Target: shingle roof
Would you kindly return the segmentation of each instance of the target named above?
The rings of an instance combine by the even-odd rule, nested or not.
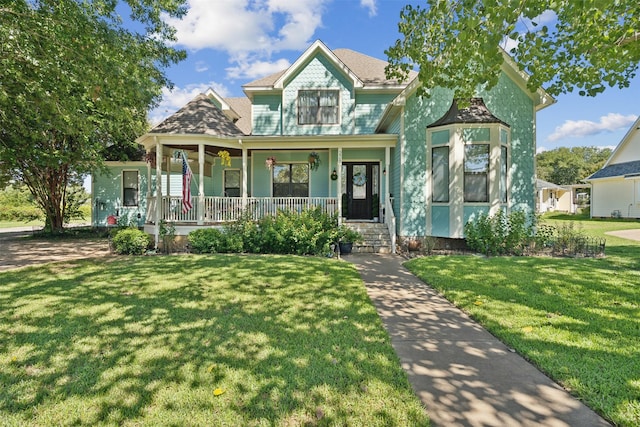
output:
[[[635,160],[637,161],[633,161],[615,164],[610,165],[603,168],[591,175],[587,180],[605,178],[630,176],[640,174],[640,160]]]
[[[200,94],[178,111],[153,128],[150,133],[185,134],[204,134],[218,136],[240,136],[244,135],[242,131],[204,94]]]
[[[388,62],[348,49],[336,49],[332,51],[336,56],[342,62],[366,85],[395,85],[400,84],[395,80],[386,79],[385,68],[388,64]],[[283,70],[276,73],[246,84],[242,87],[268,87],[273,85],[287,70]],[[411,80],[417,75],[417,72],[411,71],[408,79]]]
[[[457,104],[457,100],[454,99],[450,108],[446,114],[435,122],[427,126],[429,128],[460,123],[500,123],[508,127],[509,125],[496,117],[488,110],[482,98],[472,98],[469,108],[459,109]]]
[[[241,117],[234,123],[245,135],[249,135],[251,132],[252,123],[251,125],[251,102],[249,98],[245,97],[236,97],[232,98],[225,98],[224,101]]]
[[[546,181],[541,179],[537,179],[536,182],[536,189],[541,190],[546,188],[551,189],[560,189],[565,190],[568,188]]]

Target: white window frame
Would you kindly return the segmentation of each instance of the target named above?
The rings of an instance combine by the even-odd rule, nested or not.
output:
[[[238,168],[225,168],[223,172],[223,180],[222,185],[223,195],[226,197],[242,197],[242,170]],[[237,196],[228,196],[227,191],[226,180],[226,176],[227,172],[238,172],[239,174],[239,185],[238,189],[239,191],[239,195]]]

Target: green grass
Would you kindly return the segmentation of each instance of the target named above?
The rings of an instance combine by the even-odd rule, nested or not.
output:
[[[0,425],[202,425],[285,426],[310,425],[390,426],[429,425],[425,410],[413,393],[380,320],[355,269],[347,263],[329,259],[287,256],[188,256],[126,257],[58,263],[0,274]],[[225,392],[214,397],[216,388]]]
[[[521,257],[438,256],[415,259],[406,264],[409,269],[478,321],[509,346],[516,350],[589,406],[616,425],[625,426],[640,426],[640,243],[607,235],[607,231],[640,228],[639,222],[601,220],[579,220],[574,224],[587,235],[607,238],[606,257],[594,259],[577,258]],[[554,216],[545,218],[548,223],[565,221],[573,217]]]

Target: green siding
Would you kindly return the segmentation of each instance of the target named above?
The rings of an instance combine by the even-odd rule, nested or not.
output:
[[[465,224],[471,220],[475,219],[481,214],[489,214],[489,208],[485,206],[465,206],[464,209],[463,219]]]
[[[462,137],[465,142],[475,143],[476,142],[490,142],[490,128],[465,128],[462,132]]]
[[[107,216],[113,215],[126,218],[126,222],[135,222],[140,226],[144,224],[146,209],[147,181],[147,168],[146,164],[133,163],[130,165],[109,166],[107,171],[103,173],[95,173],[93,176],[93,182],[92,205],[98,208],[94,208],[92,222],[93,226],[107,226]],[[123,207],[122,171],[138,171],[139,183],[138,206],[132,207]]]
[[[252,112],[252,131],[254,135],[276,135],[281,134],[282,130],[281,103],[282,97],[278,94],[272,95],[256,95],[253,97]]]
[[[356,94],[355,117],[355,134],[373,134],[383,114],[388,103],[394,99],[394,95],[388,94]]]
[[[442,237],[449,237],[450,233],[450,210],[448,206],[433,206],[431,210],[432,230],[431,236]]]
[[[442,130],[444,131],[439,131],[433,132],[432,137],[432,145],[442,145],[447,144],[449,143],[450,133],[449,135],[449,130]]]
[[[253,182],[253,189],[252,196],[257,197],[271,197],[272,193],[272,186],[271,170],[267,169],[265,165],[265,160],[269,157],[275,156],[277,163],[307,163],[310,151],[269,151],[267,152],[254,152],[252,158]],[[316,152],[320,155],[320,167],[316,170],[310,170],[309,183],[309,187],[310,197],[329,197],[330,179],[330,166],[332,171],[334,166],[329,164],[328,154],[328,150],[320,150]],[[335,197],[335,192],[331,194]]]

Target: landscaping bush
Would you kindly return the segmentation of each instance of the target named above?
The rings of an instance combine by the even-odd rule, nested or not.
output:
[[[117,254],[136,255],[141,255],[145,253],[150,244],[150,239],[149,235],[142,231],[134,228],[126,228],[118,231],[113,238],[112,242],[113,244],[114,250]]]
[[[465,233],[467,244],[471,249],[489,256],[494,255],[523,255],[525,251],[530,245],[534,238],[535,234],[535,222],[534,218],[528,218],[524,212],[520,211],[514,211],[507,215],[502,209],[496,215],[490,216],[485,213],[480,213],[477,218],[468,222],[465,226]]]
[[[189,234],[188,239],[192,251],[196,253],[237,253],[241,252],[258,253],[312,255],[327,254],[330,250],[330,244],[336,241],[337,231],[337,217],[323,213],[319,207],[298,212],[294,211],[279,211],[277,215],[264,217],[256,223],[248,212],[236,221],[228,225],[224,226],[222,230],[212,229],[195,230]]]

